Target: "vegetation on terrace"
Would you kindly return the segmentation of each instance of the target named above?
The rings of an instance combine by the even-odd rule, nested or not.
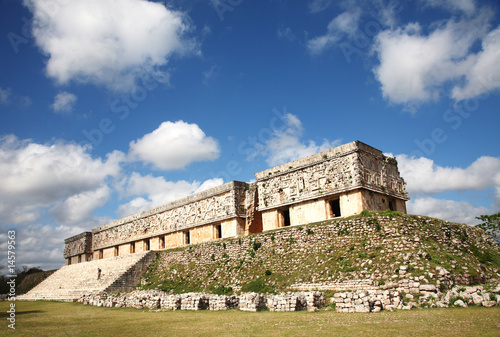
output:
[[[389,211],[375,213],[364,211],[360,215],[342,219],[337,219],[301,226],[281,229],[239,238],[225,239],[167,250],[158,254],[157,259],[143,276],[143,289],[157,289],[173,293],[202,292],[221,294],[230,294],[235,291],[251,291],[265,293],[273,293],[291,290],[293,284],[308,283],[333,282],[350,280],[371,279],[374,285],[383,285],[400,278],[400,266],[405,266],[406,270],[404,277],[423,277],[423,282],[436,284],[439,267],[447,270],[454,277],[462,276],[470,283],[478,283],[490,278],[500,278],[500,249],[482,229],[467,225],[422,216],[406,215]]]

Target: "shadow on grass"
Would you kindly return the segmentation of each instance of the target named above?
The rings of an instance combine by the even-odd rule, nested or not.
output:
[[[26,314],[37,314],[47,312],[45,311],[40,310],[24,311],[20,311],[16,310],[15,314],[16,316]],[[10,317],[10,313],[6,312],[0,312],[0,319],[2,318],[6,318]]]

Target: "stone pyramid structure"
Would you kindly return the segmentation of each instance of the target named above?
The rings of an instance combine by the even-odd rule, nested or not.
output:
[[[152,250],[147,252],[127,255],[64,266],[58,270],[26,294],[17,297],[18,300],[43,300],[74,301],[86,294],[97,294],[106,291],[106,292],[129,291],[135,288],[139,284],[141,275],[156,257],[156,253]],[[98,280],[98,269],[101,269],[101,274]]]

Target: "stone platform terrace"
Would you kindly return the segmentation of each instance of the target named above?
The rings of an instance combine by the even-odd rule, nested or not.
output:
[[[102,292],[129,291],[135,288],[140,282],[140,276],[147,268],[157,255],[152,251],[141,253],[133,254],[69,265],[64,266],[58,270],[26,294],[17,297],[18,300],[46,300],[69,301],[75,301],[85,294],[97,294]],[[97,280],[98,268],[101,268],[101,277]]]

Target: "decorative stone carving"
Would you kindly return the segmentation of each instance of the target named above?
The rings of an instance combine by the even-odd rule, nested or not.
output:
[[[92,232],[84,232],[75,236],[65,239],[65,244],[64,257],[67,258],[83,254],[92,254]]]
[[[143,212],[138,215],[131,216],[100,227],[93,230],[93,246],[94,250],[151,236],[174,232],[234,217],[245,217],[245,191],[246,183],[238,182],[231,182],[210,190],[206,193],[200,193],[156,208],[152,210]]]

